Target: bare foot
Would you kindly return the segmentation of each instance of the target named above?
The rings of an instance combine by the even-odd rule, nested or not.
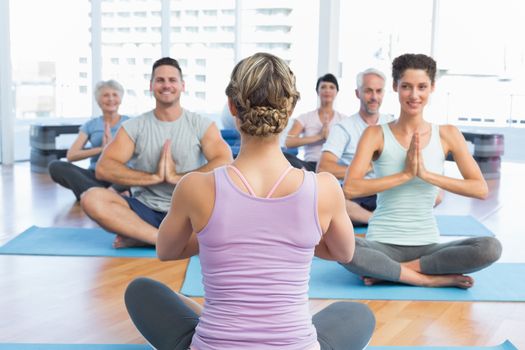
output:
[[[117,248],[116,249],[120,248],[137,247],[146,246],[150,246],[150,245],[144,242],[131,238],[120,235],[116,235],[116,237],[114,241],[113,242],[113,248]]]
[[[456,287],[464,289],[467,289],[472,287],[474,283],[474,279],[470,276],[458,274],[454,274],[450,275],[427,275],[429,279],[428,287]]]
[[[364,283],[367,286],[371,286],[385,281],[382,280],[377,278],[362,276],[360,278]]]

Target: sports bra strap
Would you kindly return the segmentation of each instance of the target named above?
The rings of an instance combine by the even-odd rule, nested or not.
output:
[[[240,170],[233,165],[228,165],[227,167],[232,169],[238,176],[244,185],[252,196],[257,197],[255,193],[247,180],[240,171]],[[270,198],[273,194],[277,188],[284,179],[286,176],[293,168],[294,167],[290,166],[284,171],[271,189],[265,198]]]
[[[246,179],[240,171],[239,169],[232,165],[228,165],[228,168],[232,169],[238,176],[243,183],[244,185],[252,196],[256,197],[256,195],[252,188]]]
[[[292,166],[289,166],[282,174],[269,192],[266,197],[266,198],[270,198],[273,194],[277,188],[284,179],[285,177],[293,168]]]

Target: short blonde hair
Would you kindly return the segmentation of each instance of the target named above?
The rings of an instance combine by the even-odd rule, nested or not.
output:
[[[237,111],[241,131],[249,135],[265,137],[274,134],[278,134],[284,130],[291,114],[300,96],[295,85],[295,76],[286,63],[281,59],[268,53],[257,53],[240,61],[232,71],[230,82],[225,90],[226,94],[232,101]]]

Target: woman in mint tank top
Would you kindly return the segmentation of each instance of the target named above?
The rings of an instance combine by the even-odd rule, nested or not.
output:
[[[344,185],[344,191],[347,198],[360,197],[377,194],[377,207],[370,221],[366,239],[356,238],[356,249],[353,260],[344,266],[350,271],[361,276],[366,285],[372,285],[383,280],[428,287],[453,286],[461,288],[471,288],[475,281],[467,274],[483,269],[499,259],[502,247],[498,240],[491,237],[477,237],[439,244],[439,231],[432,211],[439,189],[474,198],[483,199],[487,197],[488,189],[477,164],[469,152],[461,132],[453,125],[434,125],[424,120],[424,109],[435,87],[436,63],[432,58],[421,54],[405,54],[396,58],[392,63],[393,86],[398,95],[400,106],[399,118],[391,123],[367,128],[361,139],[354,159],[349,168]],[[458,179],[443,175],[443,162],[450,151],[463,177]],[[364,179],[371,162],[377,175],[375,179]]]
[[[279,135],[284,129],[299,97],[295,87],[295,77],[284,61],[268,53],[258,53],[239,62],[233,70],[226,92],[229,107],[241,136],[240,152],[233,163],[208,173],[189,173],[182,178],[174,191],[170,210],[159,228],[157,254],[161,260],[175,260],[198,254],[201,262],[205,299],[203,307],[176,293],[161,283],[145,278],[134,280],[126,290],[125,301],[132,320],[148,342],[158,349],[268,349],[291,350],[336,349],[363,349],[368,344],[375,326],[375,317],[365,304],[350,302],[336,302],[313,316],[309,314],[308,291],[311,264],[314,256],[346,263],[352,259],[355,243],[352,225],[346,213],[344,196],[336,178],[327,173],[318,174],[291,167],[280,149]]]

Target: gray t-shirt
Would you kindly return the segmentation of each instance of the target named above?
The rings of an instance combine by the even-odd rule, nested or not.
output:
[[[184,109],[181,117],[171,122],[161,121],[156,118],[152,110],[127,121],[121,125],[135,144],[135,149],[130,164],[133,169],[151,173],[156,173],[164,142],[169,139],[172,141],[171,147],[172,157],[175,162],[177,172],[181,173],[191,171],[204,165],[207,161],[202,152],[201,139],[213,121]],[[133,196],[150,208],[158,211],[167,212],[170,206],[171,197],[175,186],[167,183],[163,183],[144,187],[132,187]]]

